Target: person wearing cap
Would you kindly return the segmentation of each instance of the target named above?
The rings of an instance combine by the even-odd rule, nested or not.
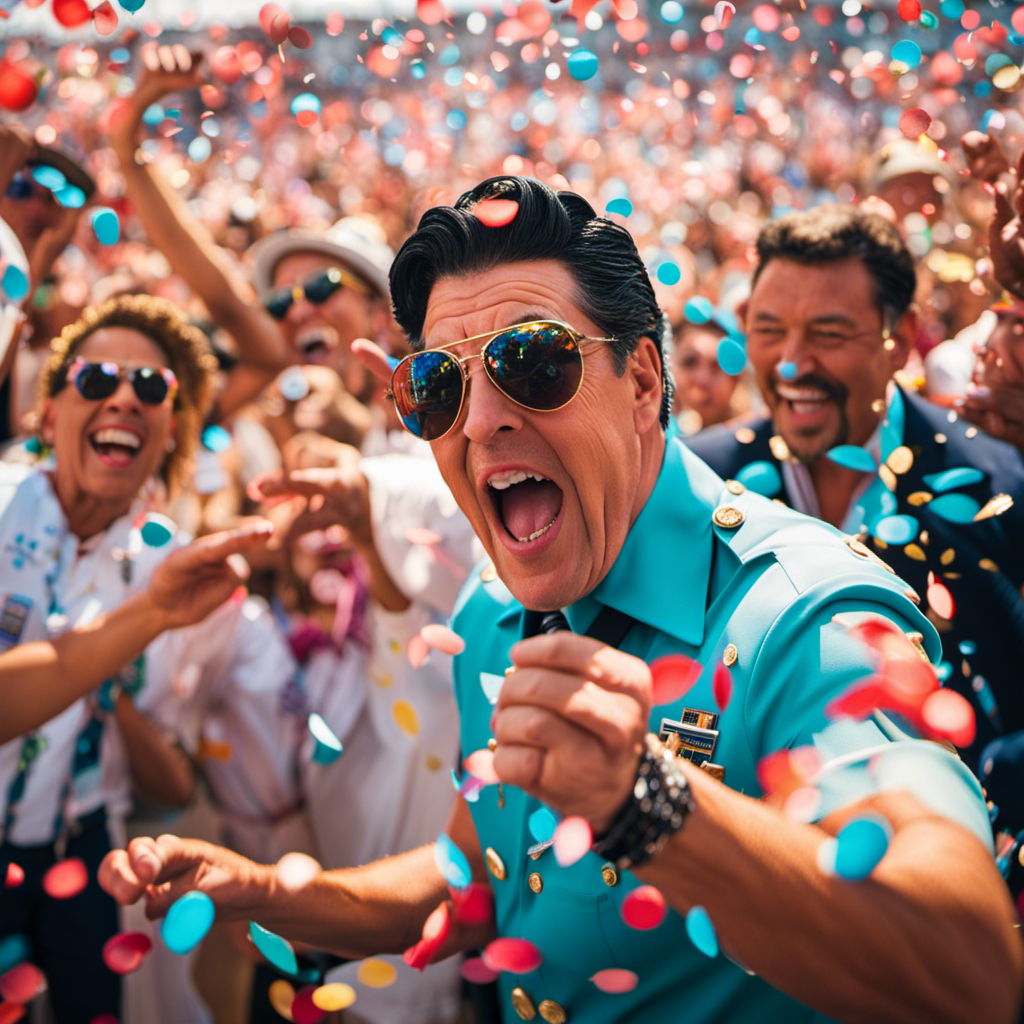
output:
[[[391,289],[399,321],[416,351],[392,371],[391,388],[403,424],[424,439],[492,560],[464,588],[452,624],[467,646],[455,660],[465,790],[440,841],[372,865],[322,874],[287,893],[275,882],[274,871],[207,844],[172,837],[142,838],[106,858],[100,880],[119,899],[161,916],[186,891],[205,891],[223,919],[253,920],[278,933],[355,958],[403,948],[414,966],[485,945],[484,966],[500,971],[501,1019],[542,1019],[546,1024],[870,1020],[1008,1024],[1018,1012],[1024,963],[1012,907],[992,860],[989,822],[977,782],[949,752],[928,740],[905,738],[872,699],[830,723],[829,705],[874,671],[876,662],[846,629],[849,622],[886,647],[892,660],[878,672],[900,689],[913,676],[935,694],[937,684],[914,645],[936,657],[938,637],[898,580],[858,544],[716,475],[667,430],[672,386],[662,356],[664,322],[644,264],[627,230],[597,215],[583,197],[522,177],[487,179],[452,206],[429,209],[391,267]],[[839,868],[837,831],[853,823],[889,836],[884,856],[861,883]],[[496,198],[515,204],[515,217],[498,228],[487,226],[477,204]],[[389,368],[383,351],[363,342],[356,348],[381,375]]]

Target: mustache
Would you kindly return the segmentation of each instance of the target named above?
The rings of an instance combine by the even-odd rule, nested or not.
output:
[[[848,389],[841,383],[816,374],[806,374],[794,381],[788,381],[784,382],[787,386],[795,388],[812,388],[822,391],[831,399],[841,406],[845,405],[849,393]],[[773,389],[778,395],[778,387],[782,382],[777,377],[773,377]]]

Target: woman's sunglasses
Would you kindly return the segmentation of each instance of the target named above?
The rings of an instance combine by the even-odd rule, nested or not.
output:
[[[138,399],[145,404],[159,406],[177,393],[178,381],[174,372],[167,368],[149,367],[123,368],[112,362],[90,362],[82,358],[77,358],[70,365],[65,379],[73,382],[82,397],[90,401],[104,400],[114,394],[122,378],[126,378],[131,384]]]
[[[294,286],[277,289],[270,293],[264,303],[266,309],[275,320],[283,320],[294,302],[304,296],[313,305],[321,305],[343,287],[368,295],[372,292],[367,284],[342,267],[331,267],[312,275],[302,283]]]
[[[402,359],[395,367],[386,397],[393,398],[402,423],[415,436],[430,441],[444,437],[458,422],[467,394],[469,379],[465,364],[471,359],[481,357],[487,377],[501,392],[518,405],[532,411],[554,411],[567,405],[579,392],[583,378],[583,341],[610,342],[610,338],[589,338],[563,323],[555,321],[533,321],[415,353]],[[487,337],[491,338],[479,353],[458,358],[445,349]]]

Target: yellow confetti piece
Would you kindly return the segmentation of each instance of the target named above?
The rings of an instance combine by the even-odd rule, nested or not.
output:
[[[343,983],[331,983],[320,986],[311,995],[312,1002],[317,1008],[327,1012],[341,1011],[353,1005],[357,997],[355,990],[350,986]]]
[[[418,735],[420,728],[417,712],[409,702],[404,700],[399,700],[393,704],[393,716],[397,725],[406,733],[414,737]]]
[[[998,572],[999,568],[995,562],[988,558],[980,559],[979,567],[987,571]]]
[[[376,958],[372,958],[362,961],[357,971],[357,977],[360,982],[368,987],[375,988],[384,988],[393,984],[397,976],[397,971],[390,963]]]
[[[909,543],[904,549],[905,554],[913,560],[922,561],[926,561],[926,556],[922,548],[915,543]]]
[[[391,686],[393,682],[393,678],[391,674],[384,672],[374,672],[371,677],[374,683],[381,689],[386,689]]]
[[[929,492],[921,491],[916,491],[909,495],[907,499],[908,503],[914,506],[919,506],[924,504],[931,500],[932,496]]]
[[[442,760],[436,755],[432,754],[428,754],[425,759],[425,765],[428,771],[434,772],[439,771],[443,764]]]
[[[289,1021],[293,1021],[291,1006],[295,997],[295,990],[287,981],[280,979],[275,981],[270,985],[268,993],[271,1005],[278,1014]]]

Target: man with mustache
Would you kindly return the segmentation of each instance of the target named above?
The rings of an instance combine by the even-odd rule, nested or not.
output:
[[[826,206],[784,216],[762,228],[751,294],[739,311],[747,333],[747,352],[770,415],[743,425],[714,428],[687,442],[715,470],[861,539],[865,555],[876,553],[919,593],[942,639],[945,682],[973,703],[978,725],[975,741],[960,752],[974,769],[983,746],[999,734],[1024,727],[1024,698],[1018,668],[1024,648],[1024,520],[1024,464],[1017,449],[993,439],[945,409],[938,408],[899,387],[892,378],[910,355],[917,327],[914,263],[897,229],[883,217],[850,207]]]

